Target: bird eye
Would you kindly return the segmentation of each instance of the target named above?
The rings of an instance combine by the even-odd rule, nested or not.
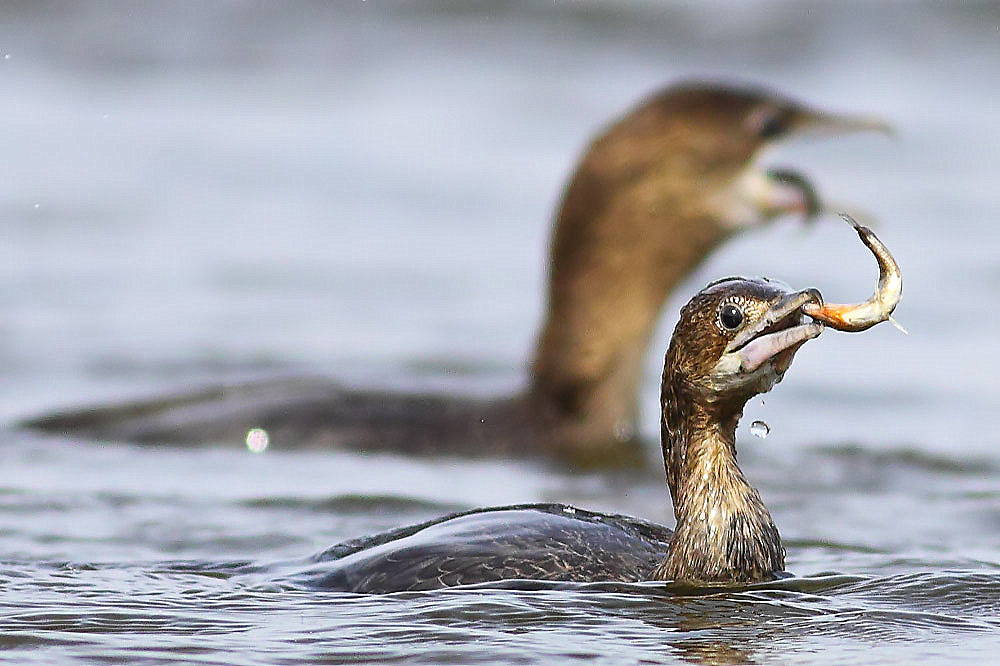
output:
[[[758,107],[749,114],[746,123],[750,131],[763,139],[771,139],[784,133],[787,129],[788,111],[770,104],[766,104]]]
[[[775,114],[765,119],[760,128],[759,133],[762,138],[771,138],[779,135],[783,133],[784,127],[782,119],[779,115]]]
[[[734,330],[740,326],[744,320],[744,314],[739,308],[731,304],[725,304],[720,312],[719,320],[723,327],[728,330]]]

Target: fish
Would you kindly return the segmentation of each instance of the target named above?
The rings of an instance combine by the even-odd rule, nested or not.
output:
[[[879,267],[879,280],[873,295],[865,302],[854,304],[830,304],[819,301],[806,303],[802,307],[802,312],[817,321],[837,330],[847,332],[861,332],[887,320],[904,333],[908,332],[897,322],[891,316],[902,297],[902,281],[901,272],[897,263],[888,249],[870,228],[862,225],[846,213],[840,213],[841,217],[856,230],[861,240],[874,255]]]

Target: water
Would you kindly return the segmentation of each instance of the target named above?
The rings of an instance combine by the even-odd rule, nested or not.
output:
[[[250,452],[257,453],[263,453],[268,447],[270,438],[266,430],[261,428],[252,428],[247,432],[245,440],[247,448]]]
[[[750,426],[750,432],[757,437],[764,440],[770,433],[770,428],[767,423],[761,420],[754,420]]]
[[[314,4],[24,5],[4,8],[0,31],[4,88],[0,244],[0,416],[7,420],[64,405],[149,394],[222,378],[325,374],[361,384],[498,393],[518,385],[541,305],[548,218],[564,178],[590,131],[641,95],[669,80],[693,75],[760,80],[823,107],[883,114],[898,128],[895,140],[872,136],[789,143],[764,157],[803,170],[829,200],[870,216],[901,265],[907,286],[897,314],[909,337],[884,324],[860,336],[828,332],[801,351],[783,383],[743,417],[776,426],[766,441],[742,437],[739,458],[782,530],[794,579],[723,595],[655,586],[555,586],[520,584],[372,598],[343,596],[278,583],[305,558],[341,540],[475,506],[550,500],[672,523],[662,478],[566,474],[514,461],[416,460],[335,452],[250,451],[245,445],[191,450],[45,438],[8,427],[0,435],[0,661],[8,663],[570,663],[990,663],[1000,646],[1000,459],[992,424],[999,402],[995,346],[1000,164],[996,78],[1000,57],[1000,14],[992,7],[839,5],[606,3],[594,2],[503,5]],[[797,287],[817,286],[832,301],[855,301],[870,294],[875,272],[867,252],[835,217],[802,231],[791,219],[723,248],[677,291],[652,348],[643,394],[643,431],[655,442],[658,365],[679,304],[708,280],[733,273],[768,274]]]

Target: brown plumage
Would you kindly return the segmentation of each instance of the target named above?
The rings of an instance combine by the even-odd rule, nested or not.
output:
[[[717,584],[747,583],[771,579],[784,570],[784,552],[777,529],[757,491],[746,480],[736,461],[735,429],[746,401],[780,381],[801,344],[821,333],[823,325],[803,323],[802,306],[822,301],[815,289],[795,293],[768,281],[730,278],[703,289],[682,311],[665,359],[662,389],[662,439],[665,467],[676,518],[675,530],[623,516],[593,513],[562,505],[525,505],[474,510],[335,546],[316,557],[314,563],[295,577],[308,584],[357,593],[384,593],[516,579],[580,582],[662,580]]]
[[[822,332],[821,324],[803,324],[802,306],[823,301],[816,290],[790,293],[764,280],[727,279],[710,285],[685,306],[666,355],[661,391],[661,439],[668,486],[673,500],[677,525],[665,559],[654,574],[657,579],[740,580],[761,580],[784,568],[784,553],[777,530],[756,489],[749,485],[738,465],[735,444],[736,427],[746,401],[781,380],[800,344]],[[728,378],[721,358],[768,339],[769,334],[794,329],[800,334],[778,344],[792,343],[776,351],[766,348],[767,361],[749,373],[741,362]],[[743,319],[736,329],[727,330],[720,313],[728,304],[738,308]],[[744,345],[733,346],[738,333],[763,320],[767,325]]]
[[[23,425],[52,432],[96,438],[163,443],[239,442],[250,428],[265,427],[277,447],[323,446],[467,455],[548,455],[587,465],[620,464],[640,459],[636,438],[636,398],[646,346],[659,314],[673,287],[717,246],[738,231],[762,224],[783,212],[814,213],[819,204],[803,177],[787,172],[763,172],[750,164],[758,149],[776,137],[810,127],[852,129],[874,126],[870,121],[820,114],[765,90],[688,83],[669,88],[644,101],[593,140],[569,182],[557,216],[552,243],[547,312],[531,364],[528,389],[521,395],[498,400],[354,390],[324,380],[259,382],[123,404],[67,411],[26,420]]]

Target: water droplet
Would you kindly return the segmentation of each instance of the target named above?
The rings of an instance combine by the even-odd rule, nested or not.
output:
[[[34,203],[33,206],[34,209],[39,209],[40,207],[40,203]]]
[[[265,451],[269,444],[269,436],[266,430],[259,428],[252,428],[247,432],[246,439],[246,445],[249,451],[255,453],[261,453]]]
[[[762,439],[766,438],[769,434],[770,428],[766,422],[760,420],[756,420],[751,424],[750,429],[752,434]]]
[[[5,53],[3,57],[4,60],[9,60],[11,59],[11,55],[9,53]]]

